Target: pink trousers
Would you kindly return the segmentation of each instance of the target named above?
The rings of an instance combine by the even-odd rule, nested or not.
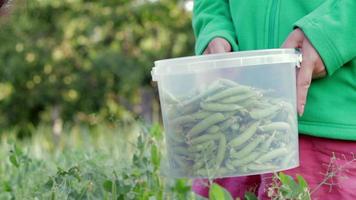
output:
[[[300,161],[300,166],[294,169],[283,171],[288,175],[295,177],[296,173],[302,175],[308,183],[311,194],[313,200],[356,200],[356,141],[346,141],[320,138],[303,135],[299,135]],[[217,179],[214,182],[224,187],[231,193],[234,198],[238,197],[243,199],[245,191],[254,191],[260,200],[270,199],[267,195],[267,189],[271,182],[272,174],[259,175],[240,177],[233,177]],[[209,188],[207,185],[207,180],[201,179],[195,179],[193,182],[193,191],[198,194],[205,197],[208,197]],[[334,175],[328,177],[332,172]]]

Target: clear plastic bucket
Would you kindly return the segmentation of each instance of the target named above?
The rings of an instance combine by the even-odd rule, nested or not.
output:
[[[153,80],[158,83],[159,94],[166,138],[166,148],[168,163],[164,170],[164,174],[174,177],[198,177],[211,178],[252,175],[273,172],[293,168],[299,166],[298,138],[296,104],[296,79],[295,68],[299,65],[301,57],[296,49],[272,49],[270,50],[247,51],[223,54],[196,56],[156,61],[152,73]]]

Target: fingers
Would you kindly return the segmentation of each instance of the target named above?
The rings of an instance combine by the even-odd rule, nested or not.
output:
[[[282,48],[300,48],[302,46],[304,38],[304,33],[299,29],[295,29],[287,38],[284,43],[283,42]]]
[[[206,49],[203,54],[212,54],[221,53],[230,52],[231,50],[231,46],[229,42],[222,38],[216,38],[211,41]]]
[[[308,90],[310,86],[312,80],[313,70],[313,62],[312,62],[308,60],[303,60],[301,64],[301,68],[298,70],[297,75],[297,109],[299,116],[302,116],[304,112],[306,102],[307,98]]]

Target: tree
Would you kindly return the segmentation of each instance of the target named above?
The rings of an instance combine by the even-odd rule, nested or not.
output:
[[[149,1],[143,0],[108,0],[104,1],[72,0],[55,1],[45,0],[32,0],[23,5],[17,5],[7,22],[2,25],[0,32],[0,89],[2,93],[0,97],[0,127],[15,125],[26,126],[30,124],[36,125],[41,121],[50,122],[53,110],[59,110],[59,117],[66,121],[88,121],[90,114],[96,113],[104,118],[113,115],[119,117],[125,110],[120,99],[133,103],[137,102],[137,92],[139,88],[149,86],[151,78],[150,71],[154,60],[172,57],[177,57],[192,54],[194,40],[191,29],[191,14],[184,9],[184,1],[174,0]]]

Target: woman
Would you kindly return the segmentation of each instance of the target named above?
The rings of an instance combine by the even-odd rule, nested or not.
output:
[[[300,148],[300,167],[284,172],[293,176],[300,174],[308,181],[312,194],[313,199],[340,199],[347,200],[356,199],[356,164],[355,160],[356,146],[356,28],[356,0],[340,0],[296,0],[286,1],[274,0],[268,1],[248,0],[195,0],[193,26],[196,38],[196,54],[203,54],[220,53],[234,51],[273,48],[300,48],[303,55],[303,62],[297,72],[297,109],[299,114]],[[260,199],[268,199],[266,189],[270,183],[270,174],[256,176],[236,177],[215,180],[230,191],[234,197],[243,197],[244,191],[257,187],[256,193]],[[206,196],[209,189],[196,180],[193,189],[199,194]],[[327,176],[333,173],[330,168],[329,162],[333,162],[332,168],[342,167],[331,179]]]

